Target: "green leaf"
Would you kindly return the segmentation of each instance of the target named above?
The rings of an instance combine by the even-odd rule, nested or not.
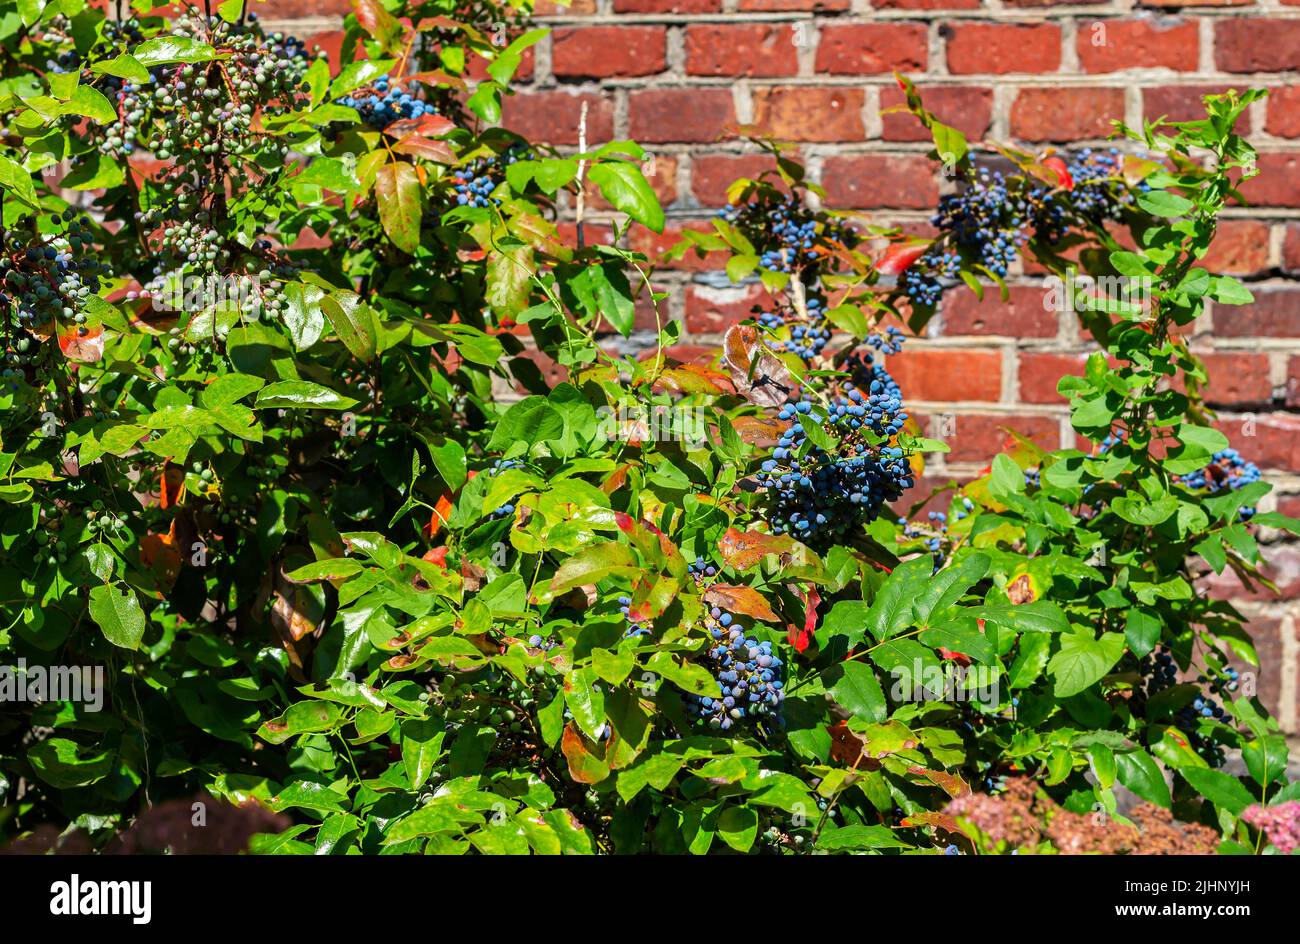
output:
[[[1156,615],[1146,610],[1134,608],[1128,612],[1125,628],[1125,637],[1129,647],[1135,656],[1142,657],[1151,652],[1159,641],[1162,634],[1162,624]]]
[[[913,605],[922,588],[927,584],[933,570],[933,563],[927,555],[901,563],[881,586],[867,614],[867,628],[877,640],[883,640],[907,628],[913,621]]]
[[[1160,768],[1154,758],[1144,750],[1140,748],[1131,752],[1116,755],[1118,778],[1121,784],[1141,798],[1158,806],[1168,808],[1171,804],[1171,794]]]
[[[412,791],[418,791],[428,779],[440,754],[446,733],[445,727],[432,719],[407,719],[400,725],[402,761]]]
[[[758,817],[757,812],[747,807],[731,804],[724,808],[717,820],[717,833],[726,845],[743,854],[751,849],[757,836],[758,826]]]
[[[1052,633],[1063,633],[1069,631],[1069,622],[1064,613],[1057,604],[1046,600],[1039,600],[1017,605],[1007,604],[986,605],[979,608],[979,617],[1015,632]]]
[[[339,394],[322,385],[307,381],[279,381],[268,385],[259,391],[254,406],[259,409],[286,408],[345,410],[357,404],[356,400]]]
[[[359,360],[366,363],[374,359],[376,352],[376,337],[374,316],[369,306],[362,304],[359,296],[352,292],[340,291],[320,298],[320,309],[344,345]]]
[[[133,650],[139,649],[146,623],[145,615],[133,589],[119,590],[110,585],[97,585],[91,589],[88,609],[93,620],[98,624],[107,640],[117,647]]]
[[[173,63],[195,63],[209,61],[217,57],[217,51],[211,46],[189,37],[167,34],[147,40],[135,47],[132,54],[141,65],[148,67]]]
[[[589,178],[601,191],[606,200],[617,209],[655,232],[662,233],[664,225],[664,213],[654,192],[636,164],[615,161],[593,164],[588,172]]]
[[[964,557],[958,562],[949,565],[934,575],[913,603],[914,617],[917,625],[928,625],[933,616],[938,616],[955,604],[979,581],[987,574],[991,558],[986,554],[977,552]]]
[[[861,662],[851,661],[843,663],[841,679],[831,688],[831,694],[835,701],[855,716],[875,722],[885,721],[889,712],[880,684],[871,668]]]
[[[1119,633],[1104,633],[1100,639],[1095,638],[1092,629],[1083,629],[1059,636],[1060,648],[1048,663],[1048,672],[1054,679],[1054,693],[1059,698],[1067,697],[1084,691],[1103,677],[1114,665],[1123,653],[1126,643],[1124,635]]]
[[[1140,207],[1157,216],[1169,218],[1175,218],[1184,216],[1194,209],[1195,205],[1190,200],[1168,191],[1160,190],[1151,190],[1137,194],[1137,201]]]
[[[1222,771],[1205,768],[1188,766],[1179,771],[1197,792],[1221,808],[1237,816],[1257,800],[1238,779]]]
[[[26,751],[26,758],[35,772],[42,780],[59,789],[68,789],[85,786],[100,781],[112,772],[115,765],[112,757],[107,753],[83,754],[83,748],[75,742],[64,738],[49,738],[33,745]]]

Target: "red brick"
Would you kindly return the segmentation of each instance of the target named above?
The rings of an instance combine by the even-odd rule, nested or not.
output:
[[[1272,398],[1272,385],[1269,379],[1269,367],[1268,356],[1264,354],[1232,352],[1199,352],[1198,356],[1205,364],[1209,380],[1208,386],[1204,393],[1206,401],[1212,405],[1223,406],[1250,404],[1268,404]]]
[[[607,226],[586,221],[583,228],[584,244],[588,246],[603,244],[609,244],[613,242],[613,230]],[[559,221],[556,225],[557,236],[563,245],[573,248],[577,248],[577,227],[575,222],[567,221]]]
[[[722,6],[721,0],[614,0],[613,10],[617,13],[666,13],[689,14],[716,13],[720,11]]]
[[[1233,18],[1220,20],[1215,24],[1216,62],[1220,70],[1235,73],[1245,73],[1293,70],[1300,61],[1300,19]]]
[[[1267,602],[1300,597],[1300,546],[1293,544],[1281,544],[1261,548],[1264,564],[1261,569],[1264,576],[1274,582],[1279,590],[1276,594],[1266,586],[1253,581],[1253,589],[1248,590],[1231,569],[1226,567],[1222,574],[1210,574],[1205,580],[1196,582],[1199,587],[1216,597]]]
[[[1294,472],[1300,472],[1300,415],[1244,413],[1238,416],[1220,414],[1214,425],[1227,436],[1232,446],[1248,459],[1255,462],[1261,469]]]
[[[987,285],[982,302],[967,288],[959,286],[945,294],[940,311],[941,332],[945,336],[978,335],[996,335],[1016,337],[1055,337],[1058,330],[1058,314],[1044,306],[1044,289],[1031,286],[1010,286],[1009,302],[1003,303],[997,286]]]
[[[1160,8],[1177,7],[1209,7],[1240,6],[1252,4],[1255,0],[1140,0],[1140,6]]]
[[[1178,71],[1196,71],[1199,55],[1199,25],[1193,21],[1158,21],[1143,20],[1112,20],[1080,21],[1077,26],[1076,45],[1080,63],[1084,71],[1095,73],[1120,71],[1135,68],[1166,68]]]
[[[557,145],[576,145],[578,141],[579,115],[582,101],[588,103],[588,142],[606,142],[613,138],[613,112],[611,99],[603,95],[574,93],[564,90],[539,92],[522,92],[506,98],[503,103],[503,125],[532,141]]]
[[[931,415],[920,424],[927,436],[942,440],[951,447],[946,456],[946,462],[987,463],[1013,441],[1010,431],[1020,434],[1050,450],[1060,448],[1060,423],[1054,416],[1011,414]]]
[[[943,122],[958,129],[972,142],[983,138],[991,125],[993,93],[991,89],[962,85],[956,86],[919,87],[925,107]],[[931,141],[931,133],[911,114],[903,112],[882,115],[883,139],[890,141]],[[903,93],[894,84],[881,89],[881,112],[904,104]]]
[[[866,154],[857,156],[829,157],[825,162],[822,177],[829,205],[841,208],[875,208],[930,209],[938,200],[938,188],[935,175],[938,165],[921,155]]]
[[[1300,407],[1300,356],[1292,356],[1288,358],[1287,366],[1286,401],[1287,406],[1293,408]]]
[[[770,304],[770,298],[759,284],[716,288],[700,285],[689,285],[685,294],[685,314],[687,331],[692,335],[723,333],[728,327],[753,316],[753,308],[757,305]]]
[[[1277,510],[1283,514],[1292,517],[1300,517],[1300,495],[1294,495],[1278,496]]]
[[[1257,162],[1259,174],[1242,185],[1239,190],[1249,204],[1256,206],[1272,206],[1294,208],[1300,207],[1300,151],[1260,153]]]
[[[676,89],[647,89],[634,91],[629,94],[629,136],[640,143],[688,142],[693,143],[711,142],[719,138],[725,127],[735,121],[733,98],[730,88],[680,88]]]
[[[722,76],[756,76],[765,77],[795,75],[798,70],[797,51],[791,26],[767,24],[707,24],[689,24],[685,36],[686,70],[689,75]]]
[[[1281,137],[1292,138],[1300,137],[1300,86],[1290,86],[1271,89],[1268,99],[1265,129],[1268,133]]]
[[[1300,288],[1289,286],[1275,287],[1256,285],[1250,287],[1255,300],[1252,304],[1241,306],[1215,304],[1213,309],[1214,333],[1215,337],[1300,337]]]
[[[1283,268],[1289,271],[1300,271],[1300,223],[1287,223],[1283,248]]]
[[[980,0],[872,0],[872,5],[879,9],[937,10],[976,9],[980,7]]]
[[[1163,117],[1172,122],[1204,119],[1206,113],[1203,97],[1210,94],[1221,94],[1227,91],[1231,86],[1217,86],[1200,85],[1196,86],[1165,86],[1142,89],[1144,117],[1152,121]],[[1238,133],[1244,133],[1248,126],[1249,118],[1244,114],[1237,123]]]
[[[874,24],[835,24],[822,27],[815,63],[816,72],[840,75],[876,74],[895,71],[906,72],[924,71],[927,61],[927,29],[923,24],[900,23],[878,23]]]
[[[775,170],[775,160],[768,154],[747,155],[697,155],[692,161],[692,193],[703,206],[724,206],[729,202],[726,194],[731,183],[739,178],[757,179],[763,172]]]
[[[1066,399],[1057,393],[1058,382],[1065,376],[1082,376],[1087,358],[1086,354],[1059,354],[1021,351],[1019,355],[1019,368],[1018,372],[1020,400],[1027,403],[1065,403]]]
[[[553,34],[552,57],[552,70],[557,77],[576,78],[604,78],[654,75],[665,70],[665,29],[657,26],[597,26],[593,27],[556,29]]]
[[[996,402],[1001,397],[1001,354],[996,351],[929,349],[912,347],[898,354],[888,356],[886,367],[910,400],[939,402],[976,401]]]
[[[344,36],[344,31],[340,29],[325,31],[309,35],[304,39],[309,49],[320,49],[326,53],[332,76],[337,76],[341,68],[341,49]]]
[[[628,239],[629,248],[646,254],[652,265],[658,268],[696,272],[720,270],[725,266],[726,257],[725,253],[711,253],[700,259],[692,248],[678,260],[668,260],[661,258],[663,254],[683,240],[683,230],[713,231],[712,226],[703,220],[666,226],[664,233],[658,234],[639,226],[631,228]]]
[[[1210,271],[1218,274],[1253,275],[1266,271],[1269,266],[1269,242],[1270,236],[1268,224],[1255,220],[1228,219],[1219,221],[1218,230],[1206,256],[1199,263]]]
[[[949,71],[955,74],[991,73],[995,74],[1056,72],[1061,64],[1061,28],[1053,24],[994,24],[972,23],[941,26],[940,33],[947,38],[947,59]]]
[[[1090,5],[1107,3],[1111,0],[1004,0],[1004,6],[1019,8],[1032,8],[1065,5]]]
[[[593,15],[596,11],[596,0],[572,0],[566,5],[562,6],[555,0],[537,0],[534,4],[534,17],[583,16]]]
[[[1112,119],[1124,118],[1124,92],[1119,88],[1025,88],[1018,93],[1011,112],[1011,131],[1014,136],[1028,141],[1066,141],[1088,138],[1105,138],[1112,130]]]
[[[796,141],[823,142],[854,141],[863,139],[865,132],[862,117],[864,94],[861,88],[768,87],[753,89],[754,123],[760,130],[777,138]]]
[[[739,0],[738,10],[742,12],[775,12],[792,11],[837,12],[849,10],[851,0]]]

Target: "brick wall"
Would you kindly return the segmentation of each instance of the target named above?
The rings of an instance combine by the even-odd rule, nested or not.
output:
[[[708,219],[733,178],[763,170],[764,159],[724,132],[727,125],[749,124],[797,143],[798,152],[834,206],[871,211],[873,220],[924,232],[941,183],[927,159],[924,132],[909,116],[880,114],[901,100],[890,73],[897,68],[917,80],[930,108],[971,137],[1061,146],[1103,143],[1111,118],[1193,117],[1204,92],[1258,85],[1274,94],[1252,107],[1244,128],[1261,150],[1261,176],[1244,189],[1254,206],[1230,211],[1207,264],[1250,281],[1258,301],[1251,308],[1215,308],[1196,325],[1191,338],[1211,368],[1209,398],[1230,441],[1279,485],[1276,507],[1300,515],[1300,206],[1300,0],[1080,0],[1074,4],[1045,0],[576,0],[567,10],[540,0],[539,18],[554,29],[523,66],[529,80],[507,105],[506,123],[533,138],[569,147],[576,142],[579,102],[588,102],[592,140],[631,137],[654,151],[653,182],[669,212],[664,236],[634,231],[631,243],[652,254],[675,243],[681,229]],[[916,412],[953,446],[947,458],[933,457],[927,472],[939,481],[970,476],[990,460],[1011,427],[1053,448],[1075,442],[1055,383],[1063,373],[1076,371],[1089,350],[1072,315],[1044,310],[1041,279],[1023,271],[1014,278],[1009,306],[954,290],[927,334],[889,362]],[[1300,665],[1300,547],[1272,541],[1266,556],[1284,598],[1244,593],[1232,577],[1218,589],[1238,595],[1253,621],[1262,659],[1261,684],[1287,730],[1298,730],[1296,670]],[[690,258],[659,273],[658,286],[671,292],[669,314],[685,324],[684,354],[701,352],[761,297],[757,286],[731,286],[725,276]],[[335,28],[343,1],[272,0],[271,18],[311,18],[292,24],[300,36]]]

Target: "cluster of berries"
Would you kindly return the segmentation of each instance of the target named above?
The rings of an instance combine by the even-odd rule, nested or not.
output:
[[[4,326],[3,379],[12,391],[40,351],[38,336],[75,330],[77,336],[88,335],[86,305],[99,290],[101,278],[109,269],[94,253],[94,242],[89,219],[71,207],[50,218],[51,229],[63,231],[50,238],[38,238],[29,245],[8,244],[17,234],[0,237],[0,320]]]
[[[404,91],[400,85],[393,85],[389,76],[381,76],[372,85],[355,91],[340,100],[340,104],[355,109],[363,122],[376,129],[382,129],[397,121],[407,119],[418,119],[427,114],[435,113],[435,109],[417,96],[408,91]]]
[[[781,195],[773,191],[764,191],[759,197],[739,207],[729,204],[716,214],[735,226],[759,252],[759,266],[770,271],[786,273],[800,272],[816,266],[830,245],[836,243],[850,244],[854,239],[852,231],[837,221],[829,218],[819,220],[818,215],[794,197]]]
[[[768,520],[775,534],[791,533],[804,540],[816,537],[836,537],[875,517],[883,504],[899,499],[903,491],[914,484],[914,473],[902,448],[888,444],[888,437],[896,436],[906,418],[895,384],[892,389],[873,379],[865,397],[857,387],[849,389],[847,396],[831,399],[827,410],[825,431],[836,441],[830,450],[808,443],[804,422],[819,422],[812,415],[812,403],[807,399],[783,406],[777,418],[791,422],[756,479],[767,492],[770,505]]]
[[[0,291],[0,308],[12,308],[19,328],[45,327],[57,320],[79,324],[87,321],[83,309],[86,302],[100,288],[100,275],[108,269],[93,253],[94,243],[89,219],[71,207],[50,218],[51,227],[64,232],[48,240],[24,246],[6,244],[7,240],[0,236],[0,276],[4,277]]]
[[[1000,277],[1005,277],[1030,238],[1049,244],[1061,241],[1075,221],[1097,224],[1118,217],[1121,209],[1132,201],[1132,194],[1120,175],[1118,151],[1082,150],[1061,163],[1063,170],[1057,170],[1062,186],[1051,187],[1033,177],[1017,176],[1008,179],[1003,173],[980,167],[958,192],[943,195],[931,221],[942,233],[933,246],[902,273],[899,284],[903,293],[918,307],[933,307],[939,301],[945,286],[954,282],[964,265],[977,265]]]
[[[449,176],[455,195],[455,202],[461,206],[484,207],[499,205],[500,199],[492,196],[505,177],[505,167],[520,160],[530,160],[533,155],[525,148],[515,145],[500,154],[476,158],[464,167],[454,169]]]
[[[1203,722],[1228,723],[1232,720],[1222,705],[1211,694],[1227,699],[1239,688],[1239,672],[1230,666],[1210,675],[1197,674],[1196,683],[1208,687],[1208,693],[1203,691],[1176,712],[1174,723],[1187,735],[1190,746],[1213,766],[1221,766],[1225,759],[1224,749],[1214,736],[1213,729],[1204,730]],[[1146,679],[1145,691],[1149,697],[1178,684],[1178,670],[1172,652],[1162,644],[1154,653],[1139,660],[1139,671]]]
[[[686,705],[691,717],[704,721],[711,727],[726,730],[746,718],[772,718],[779,721],[781,705],[784,699],[783,664],[769,642],[748,637],[730,614],[714,606],[705,616],[704,626],[711,639],[703,661],[717,681],[719,690],[716,696],[686,695]]]
[[[1260,480],[1261,472],[1255,464],[1246,460],[1234,449],[1229,448],[1213,454],[1211,463],[1196,472],[1178,477],[1181,484],[1192,490],[1204,490],[1212,494],[1240,489],[1246,485]],[[1239,511],[1239,520],[1246,521],[1255,515],[1256,509],[1252,506],[1243,506]]]
[[[805,304],[806,314],[802,314],[792,305],[782,305],[771,311],[756,310],[758,323],[778,336],[773,346],[778,350],[794,354],[807,362],[819,356],[831,338],[832,332],[826,317],[823,299],[810,295]]]

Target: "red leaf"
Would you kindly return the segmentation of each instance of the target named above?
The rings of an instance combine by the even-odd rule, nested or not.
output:
[[[1041,162],[1043,166],[1051,170],[1057,178],[1058,184],[1063,190],[1070,191],[1074,190],[1074,182],[1065,162],[1061,157],[1051,156],[1046,158]]]
[[[821,601],[817,588],[813,587],[805,592],[800,592],[800,597],[804,600],[806,608],[804,625],[802,629],[798,628],[795,624],[788,624],[788,638],[791,645],[800,653],[804,652],[811,644],[818,618],[817,609]]]
[[[881,274],[895,276],[900,274],[908,268],[920,257],[926,252],[930,245],[929,241],[922,243],[893,243],[887,248],[875,267]]]
[[[961,666],[969,666],[972,660],[968,655],[939,646],[937,647],[941,658],[952,661]]]
[[[398,120],[386,126],[383,132],[394,138],[400,139],[415,135],[428,138],[436,138],[445,135],[456,127],[455,123],[443,116],[435,114],[425,114],[418,118]]]

